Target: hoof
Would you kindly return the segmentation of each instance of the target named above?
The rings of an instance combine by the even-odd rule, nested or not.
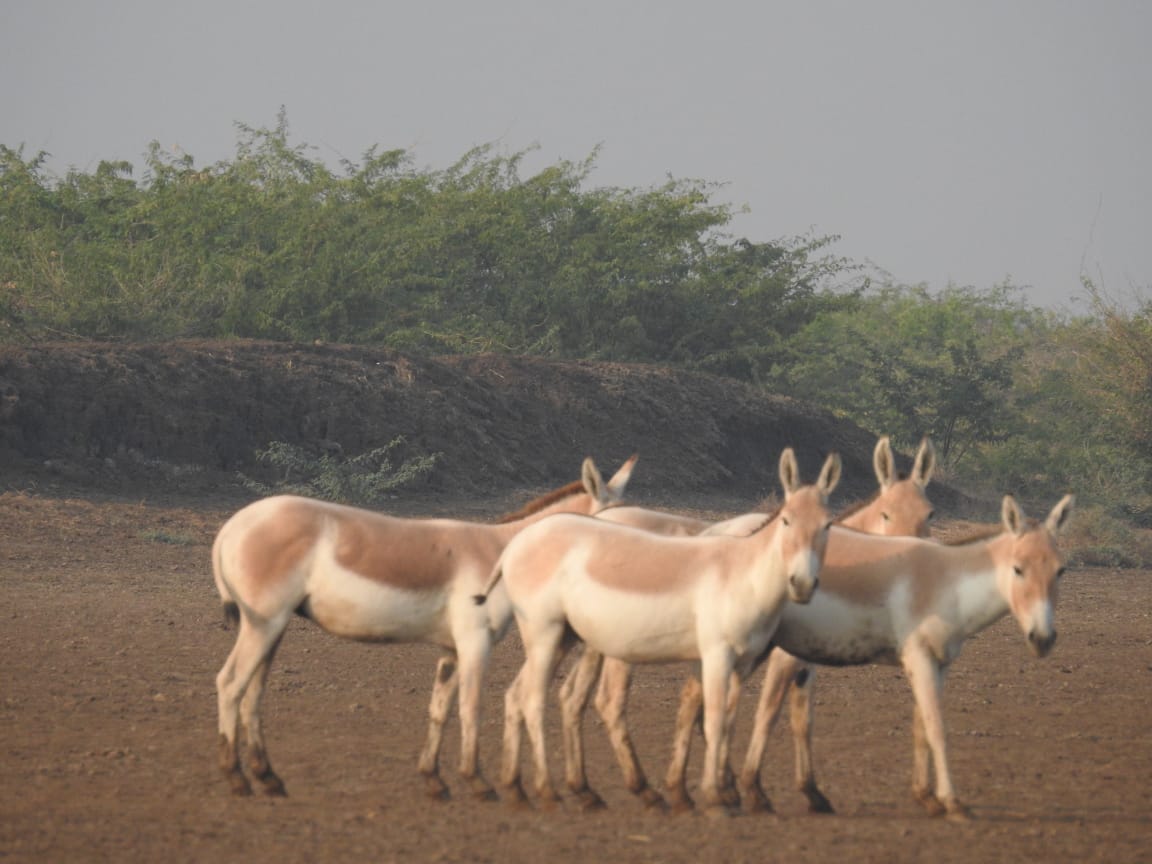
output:
[[[669,808],[667,803],[663,797],[659,792],[650,786],[646,786],[640,791],[634,794],[640,799],[646,811],[651,811],[666,812]]]
[[[929,816],[936,817],[943,816],[947,811],[946,806],[932,793],[927,792],[923,793],[916,793],[915,798],[925,810]]]
[[[501,799],[513,808],[519,810],[528,809],[530,805],[528,798],[521,784],[517,782],[502,787]]]
[[[974,818],[970,809],[958,801],[951,801],[946,807],[946,817],[949,821],[962,822],[970,821]]]
[[[740,788],[740,794],[743,808],[750,813],[775,813],[774,808],[769,797],[765,794],[758,778]]]
[[[734,809],[722,802],[718,802],[706,806],[703,812],[706,817],[711,820],[724,820],[732,818],[737,814]]]
[[[439,776],[435,774],[425,775],[425,793],[427,797],[436,800],[445,801],[451,797],[449,788]]]
[[[232,795],[239,797],[245,797],[252,795],[252,789],[250,784],[246,777],[241,773],[230,773],[227,777]]]
[[[538,806],[541,810],[548,811],[553,811],[559,808],[562,800],[558,793],[550,785],[542,788],[537,788],[537,796]]]
[[[573,792],[573,793],[582,812],[594,812],[608,809],[607,805],[601,797],[596,792],[589,788]]]
[[[811,814],[833,814],[835,811],[829,799],[818,789],[814,788],[802,790],[808,801],[808,812]]]
[[[696,806],[692,798],[686,796],[673,796],[668,801],[668,805],[673,813],[678,814],[689,814],[695,812]]]

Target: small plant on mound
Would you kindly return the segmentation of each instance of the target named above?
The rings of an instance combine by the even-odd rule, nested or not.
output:
[[[1076,566],[1115,567],[1152,567],[1152,532],[1136,527],[1128,521],[1117,518],[1101,506],[1086,506],[1075,514],[1075,522],[1070,521],[1065,540],[1069,562]]]
[[[277,477],[269,484],[240,474],[240,481],[245,488],[260,495],[295,494],[326,500],[358,505],[373,505],[386,498],[388,494],[428,474],[443,454],[438,453],[407,458],[398,465],[394,464],[394,451],[406,442],[401,435],[384,446],[347,459],[338,453],[326,452],[316,458],[302,447],[284,442],[271,442],[266,450],[257,451],[257,461],[268,466]]]

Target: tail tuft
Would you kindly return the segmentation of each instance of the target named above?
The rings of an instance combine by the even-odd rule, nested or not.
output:
[[[226,627],[227,625],[238,626],[240,622],[240,613],[238,604],[232,601],[224,601],[222,605]]]

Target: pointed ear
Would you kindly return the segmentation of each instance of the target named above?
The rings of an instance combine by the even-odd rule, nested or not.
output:
[[[605,492],[605,485],[600,471],[591,457],[586,457],[582,466],[581,480],[585,490],[595,501],[603,501]]]
[[[789,447],[782,452],[779,465],[779,477],[786,497],[792,494],[800,485],[798,464],[793,450]]]
[[[818,487],[826,499],[840,481],[842,473],[842,462],[839,453],[833,452],[828,455],[818,480]]]
[[[633,469],[638,459],[638,454],[633,454],[628,460],[627,459],[608,482],[607,487],[611,495],[617,500],[621,499],[630,480]]]
[[[1071,512],[1073,508],[1074,498],[1073,494],[1068,494],[1056,505],[1048,516],[1045,524],[1050,533],[1056,535],[1063,526]]]
[[[873,458],[874,469],[880,488],[885,491],[895,479],[894,459],[889,437],[885,436],[879,439],[874,449]]]
[[[1004,496],[1002,504],[1002,522],[1006,531],[1018,535],[1023,532],[1025,523],[1024,516],[1014,497],[1010,494]]]
[[[936,455],[934,446],[930,438],[925,436],[922,440],[915,460],[911,476],[914,483],[922,489],[928,485],[934,472],[936,464]]]

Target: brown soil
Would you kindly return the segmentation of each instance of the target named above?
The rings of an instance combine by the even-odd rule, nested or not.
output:
[[[16,418],[36,399],[27,384],[47,379],[27,357],[22,376],[10,353],[0,356],[3,443],[14,467],[0,506],[0,859],[7,861],[586,861],[1072,861],[1147,861],[1152,828],[1152,580],[1141,570],[1074,570],[1066,579],[1058,617],[1061,639],[1050,660],[1032,660],[1014,624],[1004,621],[973,640],[949,677],[946,710],[954,780],[977,819],[958,825],[924,816],[909,796],[911,696],[898,670],[881,667],[821,671],[817,694],[817,771],[839,814],[810,817],[790,783],[791,745],[779,730],[770,748],[765,779],[779,814],[721,819],[648,813],[624,791],[599,724],[589,720],[588,739],[591,780],[610,805],[605,813],[583,814],[570,802],[555,812],[516,812],[503,804],[472,801],[447,770],[456,797],[444,803],[425,800],[415,770],[437,650],[427,646],[371,646],[339,640],[300,620],[292,623],[273,672],[265,712],[272,759],[290,792],[288,799],[232,798],[217,770],[214,676],[235,635],[224,627],[208,567],[210,539],[244,496],[209,482],[226,474],[179,474],[172,466],[196,463],[192,455],[139,450],[168,468],[126,469],[134,446],[112,444],[161,423],[160,398],[85,454],[48,448],[39,453]],[[516,418],[524,441],[507,449],[495,420],[482,429],[498,459],[539,472],[527,480],[501,481],[494,462],[461,494],[446,484],[397,499],[396,509],[411,513],[498,514],[546,484],[570,480],[586,447],[609,467],[631,448],[615,423],[546,451],[532,428],[548,411]],[[672,666],[639,670],[630,711],[642,759],[654,778],[662,774],[682,670]],[[644,402],[632,392],[604,395],[615,374],[641,380],[650,391],[666,376],[671,391],[709,383],[656,370],[568,364],[597,383],[584,417],[594,416],[615,398],[633,410]],[[485,695],[482,758],[490,777],[498,761],[502,694],[518,662],[516,641],[498,646]],[[746,491],[741,480],[716,469],[715,484],[692,496],[689,482],[669,483],[682,507],[721,515],[717,500]],[[481,390],[521,362],[488,360],[429,363],[430,370],[463,370]],[[685,466],[667,467],[677,437],[654,425],[643,465],[676,476]],[[559,386],[538,374],[523,386],[525,412]],[[851,431],[835,433],[860,442],[852,457],[866,489],[870,440]],[[86,349],[92,365],[126,363],[132,352]],[[130,360],[162,380],[164,350]],[[689,451],[683,463],[726,464],[712,447]],[[673,395],[662,395],[648,418],[691,413],[686,405],[659,416]],[[454,765],[458,737],[453,726],[446,739],[445,767]],[[268,406],[258,403],[245,422],[260,424]],[[45,459],[68,463],[49,472],[29,463]],[[717,415],[716,428],[735,424],[741,414]],[[747,731],[747,708],[735,742],[739,754]],[[446,389],[441,406],[467,404]],[[58,385],[84,404],[62,373]],[[770,487],[774,456],[761,469]],[[214,470],[244,465],[241,455]]]

